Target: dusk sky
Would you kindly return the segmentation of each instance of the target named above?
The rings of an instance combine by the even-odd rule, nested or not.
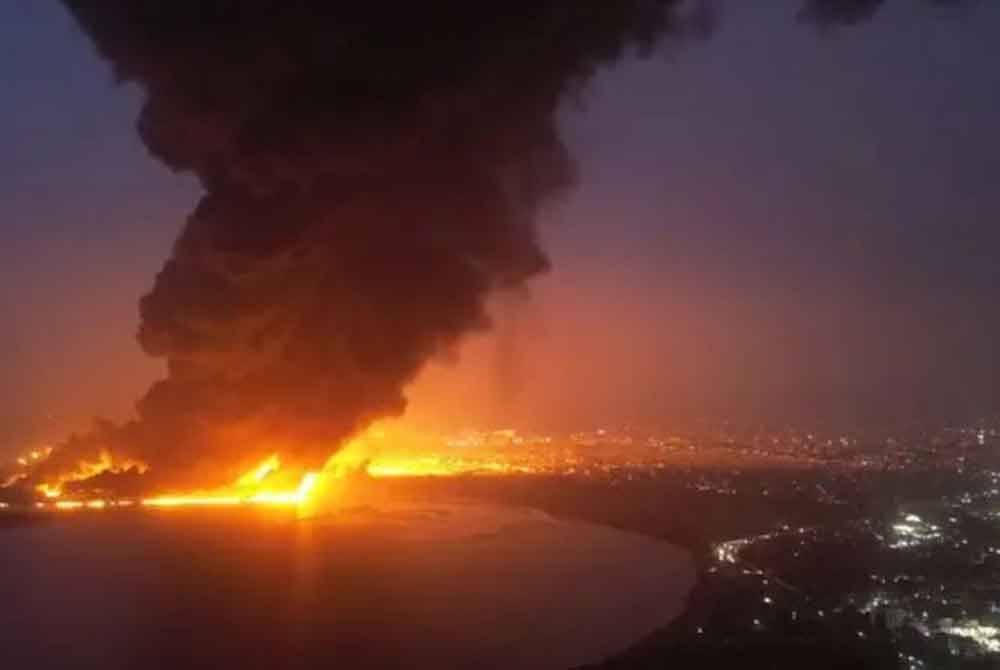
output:
[[[472,339],[453,362],[434,364],[410,390],[414,419],[454,427],[484,422],[560,428],[626,421],[665,422],[705,415],[753,420],[822,420],[854,425],[901,419],[968,419],[997,409],[1000,374],[998,305],[1000,177],[1000,6],[990,2],[950,13],[905,1],[890,2],[871,22],[825,35],[795,20],[798,2],[777,0],[767,3],[720,2],[720,28],[708,41],[659,51],[647,60],[628,59],[598,76],[578,101],[568,101],[561,115],[562,130],[580,171],[579,187],[547,212],[541,226],[554,269],[532,285],[532,296],[499,299],[497,335]],[[0,146],[0,303],[7,317],[0,338],[0,452],[12,452],[31,439],[58,439],[99,415],[122,419],[162,368],[136,345],[137,299],[148,290],[200,189],[193,178],[176,175],[148,156],[134,130],[142,93],[132,86],[119,86],[68,13],[56,1],[0,4]]]

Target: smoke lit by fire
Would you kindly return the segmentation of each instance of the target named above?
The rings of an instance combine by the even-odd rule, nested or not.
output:
[[[574,167],[557,129],[556,113],[566,94],[575,95],[597,70],[633,48],[647,53],[661,36],[703,35],[712,23],[701,2],[640,0],[606,3],[548,0],[516,13],[504,4],[451,2],[392,7],[361,3],[182,0],[161,3],[63,1],[118,78],[135,84],[145,96],[137,130],[151,154],[173,170],[195,176],[204,191],[140,308],[139,343],[148,354],[164,360],[166,373],[137,403],[136,417],[122,425],[99,423],[93,431],[70,438],[43,458],[24,460],[14,482],[68,508],[82,494],[172,503],[298,504],[316,483],[308,474],[344,469],[326,458],[376,422],[405,412],[405,390],[429,360],[452,352],[466,335],[491,326],[485,303],[499,291],[520,290],[549,266],[535,226],[538,210],[574,184]],[[371,477],[449,473],[451,465],[441,459],[363,459]],[[231,485],[192,495],[141,498],[148,490],[189,491],[229,481]]]

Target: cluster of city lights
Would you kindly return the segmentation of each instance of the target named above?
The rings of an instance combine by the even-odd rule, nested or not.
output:
[[[892,525],[894,540],[889,543],[889,547],[895,549],[911,548],[941,541],[943,537],[939,526],[925,521],[916,514],[907,514],[903,521]]]
[[[989,653],[1000,653],[1000,627],[996,626],[982,625],[975,621],[971,621],[963,624],[949,627],[942,629],[946,634],[969,639],[976,643],[980,648]]]

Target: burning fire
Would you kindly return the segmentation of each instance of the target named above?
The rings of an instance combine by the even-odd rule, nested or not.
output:
[[[141,501],[142,505],[150,507],[211,506],[274,505],[299,506],[307,502],[319,478],[318,473],[307,473],[302,479],[298,487],[292,491],[273,491],[263,490],[246,496],[225,494],[213,495],[170,495],[146,498]],[[261,482],[272,472],[280,468],[280,463],[275,455],[243,477],[236,484],[252,481]]]
[[[362,473],[373,478],[439,477],[466,474],[509,474],[525,472],[526,468],[495,458],[466,459],[457,452],[449,454],[423,449],[401,449],[398,444],[392,449],[385,449],[386,433],[381,429],[373,427],[335,452],[320,471],[300,472],[293,467],[285,469],[279,453],[274,453],[224,487],[188,492],[167,492],[149,497],[132,499],[70,499],[64,496],[64,487],[73,482],[82,482],[105,472],[120,473],[132,467],[143,473],[147,468],[143,463],[116,461],[108,452],[102,452],[96,460],[77,464],[71,471],[36,486],[34,490],[46,499],[35,503],[38,509],[73,510],[140,506],[153,508],[265,506],[300,508],[317,498],[321,491],[329,491],[336,483],[353,473]],[[33,451],[17,460],[26,468],[47,458],[52,450]]]
[[[97,499],[87,500],[63,499],[61,488],[55,485],[43,484],[36,489],[52,502],[38,502],[34,505],[40,509],[71,510],[140,506],[160,508],[192,506],[215,507],[228,507],[244,505],[299,506],[308,501],[320,478],[319,473],[305,473],[295,489],[289,490],[273,489],[268,486],[268,478],[281,469],[281,462],[277,455],[273,455],[238,479],[231,487],[205,492],[160,495],[133,500],[127,499]]]
[[[60,498],[66,485],[75,482],[81,482],[106,472],[116,473],[123,472],[130,469],[134,469],[141,473],[149,468],[142,462],[131,460],[115,460],[108,451],[101,451],[96,460],[90,461],[81,461],[71,470],[62,474],[50,481],[36,485],[35,490],[46,498],[51,499]],[[43,450],[32,450],[27,457],[18,458],[18,463],[22,465],[28,465],[45,460],[52,452],[52,447],[47,447]]]

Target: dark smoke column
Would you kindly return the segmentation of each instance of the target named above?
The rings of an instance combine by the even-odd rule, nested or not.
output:
[[[100,437],[101,444],[148,462],[162,477],[239,466],[279,447],[310,466],[326,458],[338,442],[380,417],[404,411],[404,387],[428,360],[469,332],[489,326],[483,303],[493,290],[518,287],[547,268],[547,260],[538,243],[534,219],[541,204],[572,184],[573,167],[557,132],[554,115],[560,100],[632,45],[646,50],[662,35],[695,32],[708,26],[707,15],[677,0],[392,3],[308,0],[64,0],[121,80],[137,82],[148,95],[137,127],[150,152],[174,170],[196,174],[205,191],[141,308],[140,342],[146,353],[166,359],[169,374],[138,403],[139,420]],[[73,441],[55,462],[72,460]]]

